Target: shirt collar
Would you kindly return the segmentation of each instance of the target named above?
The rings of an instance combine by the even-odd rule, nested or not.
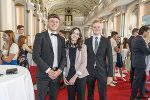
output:
[[[56,32],[52,32],[52,31],[48,29],[48,32],[51,37],[51,33],[56,34],[58,34]]]
[[[93,35],[94,40],[96,36],[97,38],[98,36],[99,41],[101,39],[101,35],[97,36]]]

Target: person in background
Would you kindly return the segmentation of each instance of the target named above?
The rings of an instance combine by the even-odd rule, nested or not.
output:
[[[17,65],[17,60],[19,49],[17,43],[16,45],[16,40],[15,40],[13,31],[11,30],[7,30],[3,32],[3,41],[5,41],[5,42],[2,48],[2,56],[1,54],[2,65]]]
[[[108,39],[111,39],[111,36],[108,36]]]
[[[130,100],[137,100],[137,99],[138,89],[139,91],[139,96],[138,98],[148,98],[148,96],[144,94],[145,89],[146,75],[146,70],[145,72],[146,68],[146,55],[150,55],[150,50],[147,46],[145,41],[144,38],[146,38],[148,34],[148,32],[150,29],[149,27],[143,26],[139,29],[139,32],[137,36],[133,39],[131,44],[132,48],[131,46],[132,58],[132,65],[135,69],[134,70],[134,77],[135,75],[132,85],[132,87]]]
[[[110,40],[112,49],[113,61],[113,79],[116,81],[114,81],[110,84],[108,85],[113,86],[115,86],[114,82],[115,83],[118,83],[116,82],[117,80],[117,79],[115,75],[115,70],[117,59],[117,52],[119,52],[119,49],[116,42],[117,37],[118,33],[119,32],[113,31],[111,33],[111,39]]]
[[[87,56],[88,54],[87,63],[87,69],[89,73],[88,77],[87,78],[88,97],[88,100],[94,100],[94,93],[95,85],[96,79],[98,84],[99,98],[101,100],[107,100],[106,96],[107,90],[107,84],[110,84],[113,80],[113,65],[112,50],[110,40],[106,38],[101,35],[102,33],[102,29],[101,24],[99,20],[95,20],[92,24],[92,28],[93,32],[94,33],[92,37],[87,39],[85,42],[85,43],[87,47]],[[106,60],[107,57],[107,62]]]
[[[17,28],[18,33],[15,34],[16,43],[18,43],[18,39],[20,35],[23,35],[24,31],[24,26],[22,25],[18,25]]]
[[[121,39],[118,35],[116,41],[116,42],[119,49],[119,51],[117,53],[117,61],[116,66],[119,67],[119,72],[121,76],[121,78],[123,81],[127,81],[123,78],[122,66],[123,68],[122,54],[121,56],[122,48],[123,48],[121,44]]]
[[[27,42],[27,37],[22,35],[21,36],[20,35],[18,40],[19,52],[19,56],[17,61],[18,63],[18,65],[25,67],[28,69],[29,69],[29,65],[27,57],[28,52],[32,54],[32,50],[28,47]]]
[[[66,48],[67,48],[66,52],[67,58],[67,67],[65,67],[63,74],[64,75],[63,80],[64,78],[64,82],[67,86],[68,94],[68,100],[75,100],[75,95],[77,92],[77,100],[85,100],[85,96],[86,82],[87,77],[86,77],[88,74],[88,72],[86,68],[87,64],[87,49],[85,44],[83,44],[82,36],[81,31],[78,27],[76,27],[71,30],[69,40],[66,44]]]
[[[60,18],[55,14],[52,14],[48,15],[48,20],[47,24],[48,30],[44,32],[40,33],[38,33],[35,37],[33,48],[33,57],[32,55],[33,61],[37,64],[36,73],[37,91],[37,100],[46,100],[47,90],[49,86],[49,100],[56,100],[57,98],[57,93],[58,93],[61,76],[60,76],[66,64],[66,58],[65,43],[65,39],[57,34],[57,30],[59,26],[60,22]]]
[[[65,39],[66,42],[67,40],[65,36],[65,34],[66,34],[64,30],[61,30],[57,33]]]
[[[122,47],[123,45],[122,54],[122,59],[124,67],[124,71],[123,72],[127,73],[127,71],[129,68],[130,67],[128,63],[130,62],[127,62],[127,60],[129,56],[130,51],[129,50],[128,42],[128,38],[123,38],[123,40]],[[128,65],[128,66],[127,67],[127,65]]]
[[[131,64],[130,75],[130,79],[131,87],[132,89],[132,85],[134,78],[134,67],[132,65],[132,55],[131,48],[132,46],[131,45],[133,38],[137,36],[139,31],[139,29],[138,28],[134,28],[132,31],[132,34],[128,41],[129,49],[131,54],[130,58],[131,60]]]

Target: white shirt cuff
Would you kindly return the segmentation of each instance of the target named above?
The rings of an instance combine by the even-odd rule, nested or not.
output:
[[[66,74],[63,70],[63,76],[67,75]]]
[[[75,73],[80,76],[81,74],[82,76],[82,72],[78,71]]]
[[[50,67],[44,72],[48,73],[51,69]]]
[[[58,71],[62,72],[59,68]]]

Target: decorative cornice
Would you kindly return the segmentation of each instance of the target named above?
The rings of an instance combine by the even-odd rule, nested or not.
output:
[[[27,10],[32,10],[32,12],[35,8],[33,3],[31,2],[29,1],[31,0],[29,0],[27,4]]]
[[[123,17],[125,14],[125,12],[123,12],[122,15]]]
[[[40,12],[37,13],[39,19],[42,19],[43,18],[43,14]]]
[[[32,15],[35,17],[38,15],[34,14]]]
[[[26,10],[27,13],[30,13],[30,10]]]

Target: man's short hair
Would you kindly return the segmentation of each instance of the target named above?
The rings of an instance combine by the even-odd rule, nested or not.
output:
[[[56,14],[52,14],[48,15],[48,20],[51,18],[56,18],[60,20],[59,16]]]
[[[132,31],[132,35],[136,32],[140,31],[139,30],[138,28],[134,28]]]
[[[23,25],[19,25],[18,24],[17,29],[20,29],[24,27]]]
[[[100,23],[100,20],[94,20],[92,23],[92,25],[96,23]]]
[[[61,32],[63,34],[65,34],[65,31],[63,30],[58,31]]]
[[[143,35],[144,32],[146,31],[146,33],[149,29],[150,31],[150,28],[145,26],[143,26],[139,29],[139,33],[137,34],[142,35]]]
[[[113,35],[118,35],[118,32],[114,31],[111,32],[111,37],[115,36]]]

